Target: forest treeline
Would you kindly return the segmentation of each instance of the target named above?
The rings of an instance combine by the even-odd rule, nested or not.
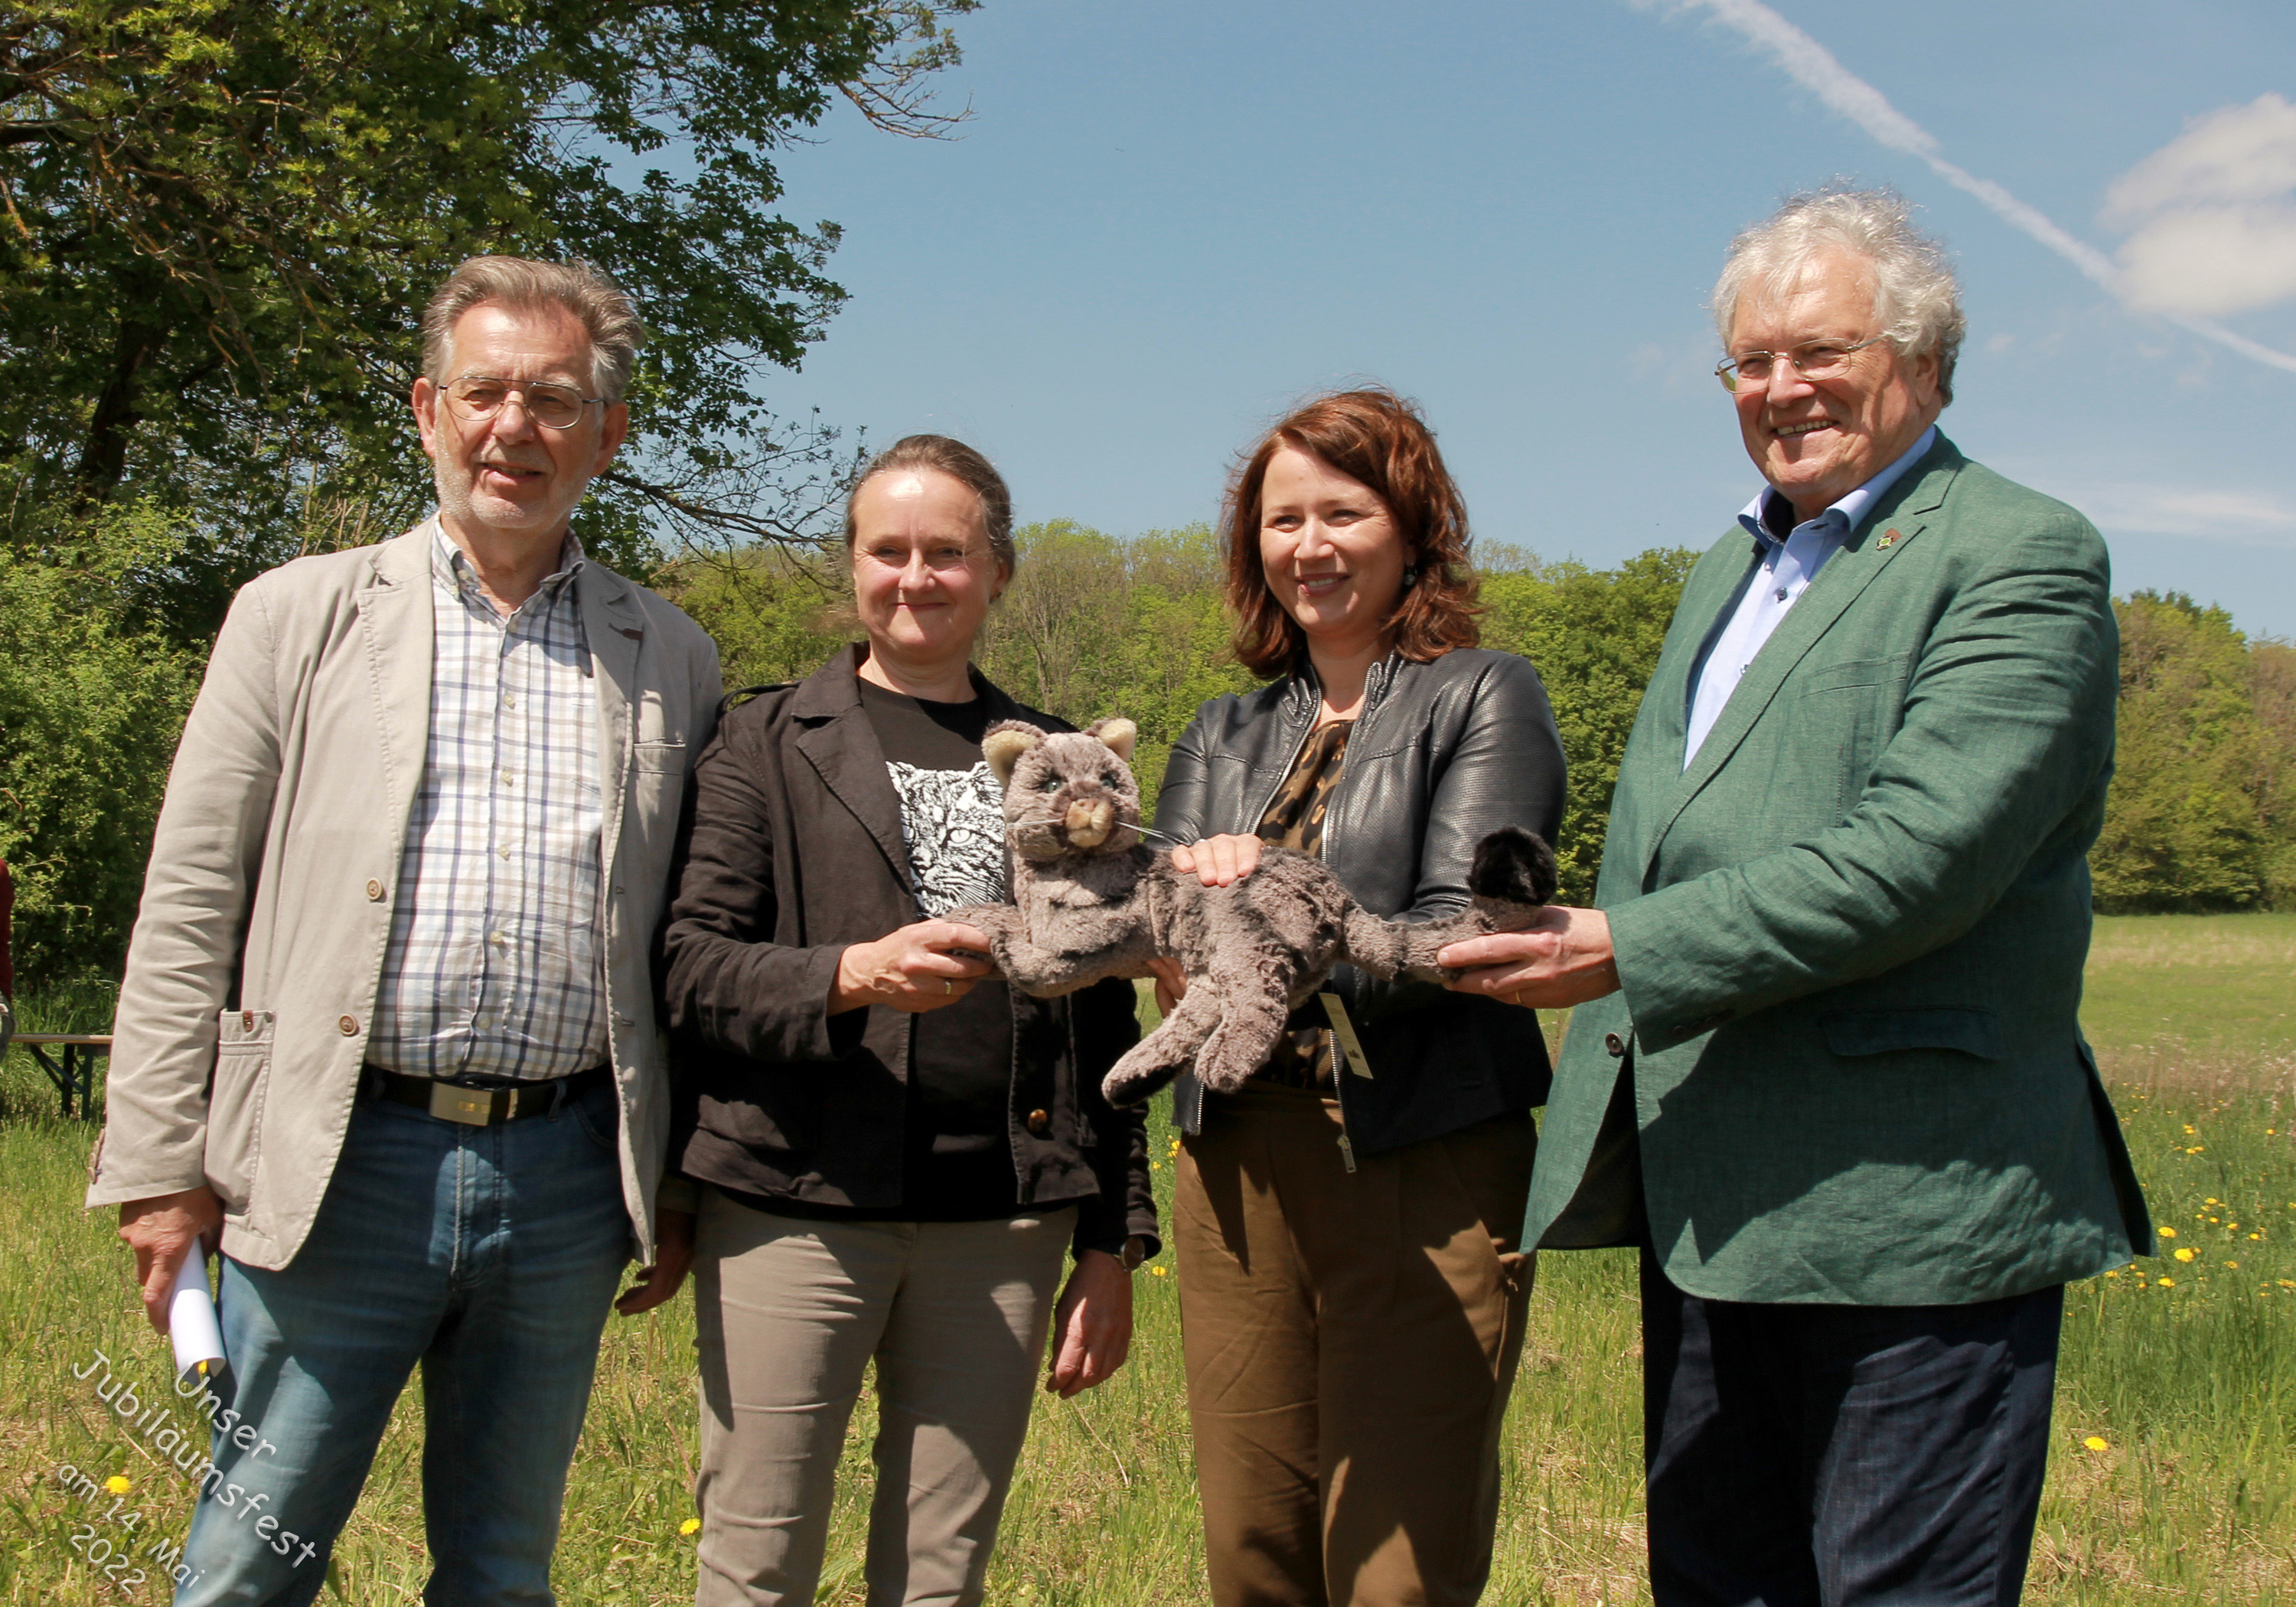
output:
[[[203,657],[144,602],[183,554],[168,521],[132,508],[108,514],[94,539],[47,549],[0,548],[0,852],[18,879],[16,959],[31,981],[119,965],[140,890],[145,853],[179,727],[195,691]],[[2226,612],[2177,594],[2138,593],[2115,603],[2122,631],[2119,764],[2103,832],[2092,857],[2098,907],[2112,912],[2296,907],[2296,647],[2243,637]],[[1203,700],[1253,684],[1227,652],[1219,552],[1204,526],[1123,539],[1062,520],[1019,531],[1020,570],[984,633],[980,668],[1016,697],[1079,724],[1114,712],[1140,725],[1137,769],[1151,803],[1169,749]],[[1561,855],[1564,898],[1590,897],[1618,763],[1693,553],[1655,549],[1605,570],[1504,549],[1483,553],[1484,643],[1531,658],[1547,684],[1571,767]],[[808,555],[766,546],[680,561],[653,578],[719,641],[729,688],[801,678],[853,635],[841,554]]]

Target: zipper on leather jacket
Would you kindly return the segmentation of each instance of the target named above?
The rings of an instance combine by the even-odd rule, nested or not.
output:
[[[1311,710],[1305,729],[1296,742],[1287,764],[1278,772],[1276,781],[1271,785],[1256,811],[1252,812],[1242,829],[1256,833],[1259,822],[1264,819],[1268,809],[1317,727]]]

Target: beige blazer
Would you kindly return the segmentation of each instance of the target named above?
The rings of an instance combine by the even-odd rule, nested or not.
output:
[[[383,545],[298,560],[259,577],[239,592],[217,642],[173,765],[123,980],[107,1094],[107,1123],[85,1203],[92,1208],[209,1185],[224,1202],[223,1252],[259,1268],[287,1266],[309,1232],[340,1153],[354,1105],[390,923],[403,841],[425,758],[434,634],[430,552],[431,521]],[[721,685],[715,644],[679,609],[592,562],[576,578],[597,694],[611,1053],[619,1096],[622,1183],[639,1259],[651,1259],[669,1111],[665,1044],[654,1008],[649,951],[662,908],[687,769],[711,733]]]

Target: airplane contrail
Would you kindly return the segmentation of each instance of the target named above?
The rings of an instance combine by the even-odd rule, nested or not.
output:
[[[1677,0],[1677,8],[1703,10],[1769,53],[1791,78],[1887,148],[1917,157],[1945,181],[1975,198],[2004,220],[2070,261],[2083,275],[2120,299],[2120,271],[2112,260],[1993,181],[1975,176],[1943,157],[1936,137],[1897,110],[1877,88],[1849,71],[1825,47],[1760,0]],[[2258,343],[2209,319],[2172,313],[2162,314],[2185,329],[2257,361],[2296,373],[2296,357]],[[1654,0],[1630,0],[1639,9],[1648,9]]]

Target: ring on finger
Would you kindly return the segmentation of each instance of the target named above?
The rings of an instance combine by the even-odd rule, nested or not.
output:
[[[953,980],[944,978],[944,984],[945,995],[953,996],[955,992]]]

